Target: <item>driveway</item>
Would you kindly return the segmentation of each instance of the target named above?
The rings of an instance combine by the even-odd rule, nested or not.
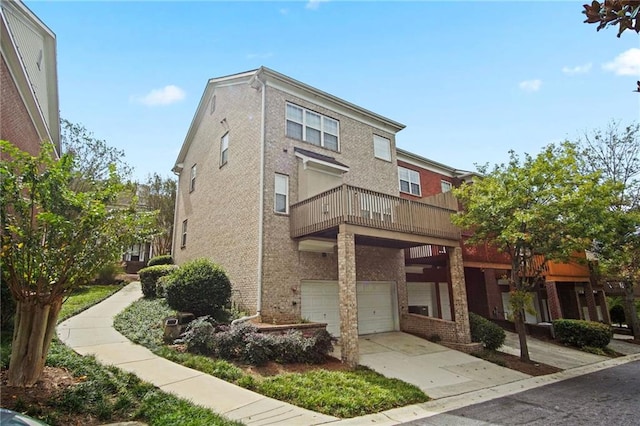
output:
[[[520,380],[530,376],[488,362],[459,351],[454,350],[402,332],[390,332],[363,336],[359,338],[360,363],[388,377],[397,378],[403,381],[416,385],[432,398],[442,398]],[[336,351],[335,356],[340,357]]]

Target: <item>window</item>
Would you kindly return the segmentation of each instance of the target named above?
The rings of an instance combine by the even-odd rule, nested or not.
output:
[[[335,151],[339,151],[339,122],[333,119],[295,105],[286,103],[286,136],[300,140]]]
[[[374,156],[377,158],[382,159],[386,161],[391,161],[391,155],[390,140],[386,138],[376,135],[375,134],[373,138],[374,142]]]
[[[288,176],[276,173],[275,176],[275,195],[274,212],[288,214]]]
[[[226,164],[228,160],[228,153],[229,135],[227,132],[221,139],[221,148],[220,161],[220,165],[222,166]]]
[[[443,193],[451,191],[452,187],[452,185],[451,183],[447,181],[441,180],[441,190]]]
[[[187,237],[187,220],[184,220],[182,223],[181,245],[181,249],[182,248],[186,247]]]
[[[408,193],[417,196],[421,196],[420,180],[420,176],[418,172],[414,170],[409,169],[402,167],[398,167],[400,190],[402,192]]]
[[[190,180],[189,191],[192,192],[195,190],[196,178],[196,164],[194,164],[191,168],[190,176]]]

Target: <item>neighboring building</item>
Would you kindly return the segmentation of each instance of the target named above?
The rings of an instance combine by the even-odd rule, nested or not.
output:
[[[56,39],[54,33],[20,1],[0,0],[0,48],[1,52],[0,73],[0,139],[9,141],[23,150],[35,155],[39,152],[41,143],[46,140],[53,142],[59,156],[60,150],[60,136],[56,52]]]
[[[457,202],[448,194],[411,201],[400,197],[394,135],[405,126],[264,67],[257,70],[213,79],[208,82],[173,170],[179,175],[172,255],[178,264],[204,256],[223,266],[231,279],[234,302],[264,322],[289,323],[305,319],[327,323],[329,331],[341,338],[343,360],[353,366],[358,360],[358,335],[396,330],[439,334],[444,340],[465,345],[470,340],[459,231],[449,220]],[[404,248],[429,245],[442,247],[447,259],[447,288],[451,319],[435,319],[409,312],[406,281]]]
[[[548,262],[545,269],[544,280],[534,292],[531,309],[536,313],[526,313],[526,322],[533,324],[565,318],[610,322],[603,287],[594,283],[587,262],[576,262],[569,263]],[[509,256],[488,245],[469,246],[463,243],[468,235],[463,234],[462,252],[468,305],[470,311],[488,318],[503,320],[508,318],[510,309],[509,304],[510,292],[508,277],[511,269]],[[426,305],[426,314],[447,320],[456,313],[451,312],[449,298],[450,291],[447,274],[447,258],[439,246],[426,246],[409,249],[407,255],[407,280],[410,309],[413,305]],[[472,177],[471,173],[458,170],[408,152],[398,149],[398,163],[402,196],[416,200],[447,191]]]
[[[146,266],[149,260],[153,256],[152,249],[152,244],[148,242],[140,242],[130,246],[124,254],[122,260],[124,264],[125,272],[129,274],[136,274],[138,271]]]

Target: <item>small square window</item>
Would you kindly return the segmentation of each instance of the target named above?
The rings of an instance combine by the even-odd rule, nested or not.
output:
[[[225,165],[228,161],[229,136],[229,133],[226,133],[221,139],[221,145],[220,164],[221,166]]]
[[[390,140],[386,138],[376,135],[375,134],[373,138],[374,144],[374,156],[377,158],[382,159],[386,161],[391,161],[391,151]]]
[[[443,193],[451,191],[452,187],[452,185],[450,182],[443,180],[441,180],[441,189]]]
[[[196,164],[195,164],[191,167],[190,178],[189,191],[192,192],[195,190],[196,180]]]

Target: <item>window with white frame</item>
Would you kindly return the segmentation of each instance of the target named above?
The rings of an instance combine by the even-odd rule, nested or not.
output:
[[[274,212],[281,213],[288,214],[288,203],[289,181],[289,177],[286,175],[275,173],[275,189]]]
[[[300,140],[335,151],[339,151],[339,121],[287,102],[286,107],[286,136]]]
[[[221,166],[225,165],[228,161],[228,157],[229,137],[229,133],[226,133],[221,139],[221,143],[220,164]]]
[[[181,248],[182,248],[186,247],[187,237],[187,220],[184,220],[182,223],[181,243]]]
[[[441,180],[441,190],[443,193],[451,191],[452,187],[452,183],[444,180]]]
[[[196,164],[194,164],[191,168],[190,174],[190,178],[189,191],[192,192],[195,190],[196,178]]]
[[[391,152],[390,139],[386,138],[376,135],[373,136],[374,148],[374,156],[377,158],[382,159],[386,161],[391,161]]]
[[[398,168],[399,182],[401,192],[408,193],[417,196],[421,196],[420,177],[419,172],[399,166]]]

